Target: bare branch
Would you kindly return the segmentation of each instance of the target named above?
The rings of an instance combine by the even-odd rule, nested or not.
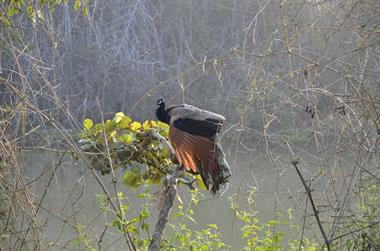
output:
[[[329,241],[321,223],[314,201],[311,194],[311,190],[304,179],[298,167],[298,159],[293,159],[291,162],[293,166],[294,166],[301,181],[306,191],[312,206],[313,211],[321,233],[324,239],[328,251],[331,251],[330,245],[330,241]]]
[[[158,221],[157,221],[150,245],[148,251],[156,251],[160,249],[161,243],[168,219],[170,211],[174,203],[176,196],[177,192],[176,185],[178,177],[183,174],[184,170],[180,167],[176,168],[172,175],[168,179],[168,183],[165,189],[163,196],[163,205],[159,213]]]

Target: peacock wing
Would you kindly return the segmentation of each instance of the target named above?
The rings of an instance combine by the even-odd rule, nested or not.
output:
[[[169,130],[169,140],[174,150],[176,158],[182,164],[186,170],[191,170],[196,172],[200,171],[198,169],[199,165],[203,163],[204,166],[207,162],[209,157],[209,152],[213,151],[214,145],[214,141],[208,138],[197,135],[193,135],[179,129],[175,127],[171,126]]]
[[[223,126],[225,120],[225,116],[208,111],[200,109],[190,105],[184,104],[171,107],[167,110],[170,116],[170,124],[179,129],[193,135],[197,135],[210,138],[214,137],[216,133],[220,132]]]
[[[223,121],[219,121],[211,119],[199,120],[192,119],[186,118],[181,118],[183,119],[178,119],[173,122],[172,125],[176,128],[186,132],[192,135],[203,136],[201,137],[211,138],[215,137],[216,133],[220,132],[221,129],[223,125]]]

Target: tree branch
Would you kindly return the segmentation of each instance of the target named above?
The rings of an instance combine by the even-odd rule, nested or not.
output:
[[[315,205],[311,194],[311,190],[309,186],[306,183],[298,167],[298,159],[293,159],[291,162],[293,166],[294,166],[301,181],[306,191],[312,206],[313,211],[321,233],[323,237],[328,251],[331,251],[330,244],[330,242],[327,237],[322,225],[319,217],[318,212]]]
[[[172,175],[169,177],[167,186],[165,189],[163,196],[163,205],[159,213],[158,221],[157,221],[150,245],[148,251],[156,251],[160,249],[161,243],[168,219],[169,214],[172,207],[174,203],[177,192],[176,185],[178,177],[184,172],[182,167],[178,167],[180,168],[176,168]]]
[[[168,149],[172,158],[175,158],[174,150],[171,146],[167,139],[159,134],[156,130],[150,130],[145,133],[146,136],[151,137],[158,140],[162,145]]]
[[[176,196],[177,192],[176,185],[178,177],[182,175],[184,171],[181,166],[177,166],[172,174],[169,176],[167,184],[163,194],[163,205],[159,212],[158,221],[157,221],[150,245],[148,251],[156,251],[160,249],[161,244],[170,212],[170,211],[173,206]],[[168,148],[173,159],[174,157],[174,151],[169,142],[162,136],[154,130],[147,131],[147,135],[160,141],[162,145]]]

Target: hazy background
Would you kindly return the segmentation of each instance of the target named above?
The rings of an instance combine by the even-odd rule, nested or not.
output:
[[[74,11],[72,5],[58,5],[52,13],[47,6],[41,9],[34,22],[22,13],[12,19],[14,27],[1,24],[0,49],[0,123],[3,140],[11,140],[18,152],[22,148],[27,160],[18,164],[25,173],[26,185],[36,185],[32,198],[37,201],[41,199],[58,159],[50,159],[50,153],[40,153],[44,149],[63,149],[76,143],[76,134],[84,118],[100,119],[100,110],[110,117],[117,112],[122,111],[137,120],[155,119],[156,99],[166,95],[170,104],[187,103],[222,114],[228,119],[221,139],[234,175],[226,195],[236,193],[245,198],[250,186],[258,186],[258,199],[257,210],[266,212],[266,218],[271,218],[276,210],[295,209],[301,223],[306,214],[311,230],[315,219],[305,212],[306,195],[290,161],[300,157],[300,167],[306,179],[311,182],[322,217],[330,237],[344,234],[343,222],[355,216],[358,195],[363,188],[379,183],[380,85],[380,2],[376,0],[288,1],[202,0],[172,1],[119,0],[107,1],[91,0],[86,18],[81,11]],[[96,193],[86,182],[86,176],[81,172],[73,175],[73,163],[69,161],[60,170],[87,189],[90,197]],[[228,207],[228,201],[224,197],[211,199],[199,210]],[[82,203],[78,210],[84,210],[90,205],[80,201],[80,197],[74,203]],[[55,204],[46,200],[43,205],[47,208]],[[229,242],[232,237],[230,231],[224,238]],[[63,196],[61,202],[72,200]],[[223,231],[231,229],[227,223]],[[42,177],[40,182],[31,178]],[[63,210],[65,219],[69,211]],[[43,214],[41,219],[52,217]],[[17,178],[24,177],[21,171]],[[50,196],[58,196],[54,191]]]

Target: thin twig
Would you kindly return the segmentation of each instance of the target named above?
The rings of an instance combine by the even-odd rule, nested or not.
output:
[[[307,209],[308,205],[308,201],[306,199],[305,206],[303,221],[302,230],[299,244],[298,249],[299,251],[303,249],[302,248],[304,236],[306,221]],[[308,187],[309,191],[311,186],[311,181],[309,181]]]
[[[293,166],[294,166],[301,181],[306,191],[312,206],[313,211],[321,233],[323,237],[328,251],[331,251],[330,244],[330,242],[327,237],[322,225],[319,217],[318,212],[315,205],[311,194],[311,190],[304,179],[298,167],[299,160],[297,159],[293,159],[291,162]]]
[[[106,138],[104,119],[102,110],[101,109],[100,110],[103,132],[103,139],[105,143],[105,148],[107,152],[107,157],[109,161],[110,169],[111,172],[114,189],[114,191],[121,220],[124,222],[125,220],[125,216],[121,208],[121,202],[118,194],[117,185],[116,187],[117,181],[116,176],[115,176],[113,164],[109,149],[107,137]],[[134,246],[133,240],[128,230],[124,227],[123,229],[125,233],[125,236],[127,243],[128,246],[131,251],[136,251],[135,244]],[[100,108],[100,104],[99,100],[97,98],[98,107]]]
[[[102,240],[103,242],[103,238],[107,230],[108,226],[106,225],[101,235],[100,234],[100,238],[99,238],[97,243],[98,245],[99,251],[101,251],[102,250],[101,245]]]
[[[353,233],[359,232],[367,228],[370,228],[376,225],[380,224],[380,221],[378,221],[373,223],[372,223],[366,226],[354,230],[343,234],[339,236],[335,237],[330,241],[334,241],[342,238],[348,235],[355,234]]]

